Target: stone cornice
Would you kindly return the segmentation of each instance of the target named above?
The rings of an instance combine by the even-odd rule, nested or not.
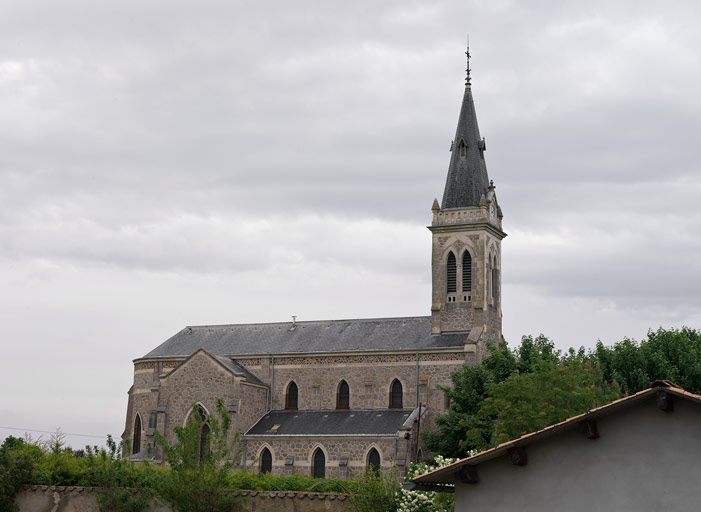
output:
[[[442,233],[459,232],[483,230],[487,231],[501,240],[507,236],[505,232],[488,222],[476,222],[472,223],[467,223],[444,225],[426,226],[430,231],[436,233]]]
[[[356,356],[378,356],[387,355],[410,354],[453,353],[462,354],[464,349],[462,344],[461,346],[432,348],[415,350],[394,350],[372,351],[316,352],[296,352],[290,353],[256,354],[241,355],[231,354],[221,354],[222,357],[230,357],[237,360],[268,358],[272,357],[279,358],[304,357],[333,357]],[[138,358],[131,361],[135,364],[139,363],[158,362],[180,362],[186,360],[189,356],[157,356],[159,357]],[[466,338],[468,333],[464,333]]]

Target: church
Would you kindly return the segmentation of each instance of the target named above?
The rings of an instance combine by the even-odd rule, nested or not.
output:
[[[233,429],[240,431],[242,456],[238,464],[252,470],[282,475],[301,473],[319,477],[347,478],[367,468],[380,471],[396,465],[403,476],[408,464],[421,456],[420,433],[432,427],[435,416],[444,414],[449,405],[439,386],[451,385],[450,375],[464,365],[478,362],[488,341],[501,340],[501,267],[502,213],[485,162],[486,144],[479,131],[471,87],[468,50],[467,75],[442,201],[433,200],[430,230],[432,237],[432,292],[429,316],[247,324],[187,326],[145,355],[134,360],[134,382],[129,391],[124,439],[130,442],[129,460],[144,459],[157,429],[173,442],[175,425],[184,425],[196,409],[202,416],[202,440],[209,432],[207,418],[214,412],[217,398],[223,400],[232,418]],[[161,455],[156,451],[152,456],[157,462]]]

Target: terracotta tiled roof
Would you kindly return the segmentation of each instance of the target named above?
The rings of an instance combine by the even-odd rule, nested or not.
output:
[[[656,393],[662,388],[667,392],[696,402],[701,404],[701,396],[689,392],[679,387],[670,381],[666,380],[657,380],[652,383],[651,387],[629,396],[618,399],[606,405],[595,408],[585,413],[571,417],[561,422],[501,444],[491,449],[482,452],[470,457],[459,460],[452,464],[435,470],[415,478],[413,482],[420,484],[454,483],[454,473],[464,466],[474,466],[505,454],[508,449],[527,445],[565,430],[582,421],[607,415],[616,410],[630,406]]]

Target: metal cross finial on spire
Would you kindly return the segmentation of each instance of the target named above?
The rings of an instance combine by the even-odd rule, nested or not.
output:
[[[465,54],[466,54],[467,60],[466,79],[465,83],[466,87],[470,87],[471,85],[471,80],[470,71],[471,73],[470,64],[470,55],[471,57],[469,50],[469,35],[468,33],[467,40],[467,46]]]

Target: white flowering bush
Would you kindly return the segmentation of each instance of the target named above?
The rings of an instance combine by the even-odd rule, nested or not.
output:
[[[454,494],[450,493],[444,493],[420,491],[409,491],[402,489],[400,492],[398,512],[453,512],[454,508]],[[431,465],[424,463],[410,463],[405,480],[409,481],[418,476],[453,463],[458,459],[451,458],[445,458],[439,455],[435,457],[435,464]]]

